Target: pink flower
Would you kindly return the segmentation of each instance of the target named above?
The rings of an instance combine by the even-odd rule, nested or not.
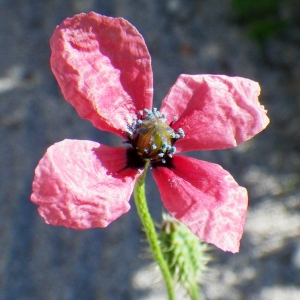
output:
[[[218,165],[179,155],[185,151],[222,149],[233,147],[251,138],[266,127],[269,122],[266,112],[257,100],[260,90],[258,83],[243,78],[218,75],[180,75],[164,100],[159,112],[152,108],[153,85],[150,55],[142,37],[136,29],[124,19],[107,17],[92,13],[80,14],[66,20],[56,28],[51,40],[51,67],[65,98],[74,106],[80,117],[87,119],[97,128],[117,134],[125,140],[128,147],[111,147],[91,141],[67,140],[52,145],[36,167],[31,200],[39,206],[38,211],[48,224],[84,229],[96,227],[105,227],[130,209],[129,201],[136,181],[143,170],[146,161],[150,161],[153,176],[158,186],[165,207],[169,213],[189,227],[191,231],[205,242],[212,243],[226,251],[237,252],[242,234],[247,206],[247,190],[239,186],[228,172]]]

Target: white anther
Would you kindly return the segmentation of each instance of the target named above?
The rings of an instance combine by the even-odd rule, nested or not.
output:
[[[153,118],[153,114],[151,113],[145,116],[146,121],[147,120],[149,120]]]
[[[184,138],[185,136],[184,130],[181,128],[180,129],[179,127],[178,132],[180,136],[180,137]]]
[[[176,147],[174,146],[172,146],[170,150],[170,153],[173,154],[176,152]]]

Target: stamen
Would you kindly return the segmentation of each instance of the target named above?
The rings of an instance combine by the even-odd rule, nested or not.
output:
[[[140,174],[142,171],[142,167],[148,159],[153,168],[154,167],[160,164],[172,164],[171,158],[172,158],[176,151],[176,147],[173,146],[177,139],[182,138],[185,136],[184,130],[182,128],[174,129],[172,127],[173,122],[178,120],[177,116],[173,116],[173,121],[169,124],[166,123],[166,113],[160,113],[155,107],[151,110],[145,108],[145,109],[138,111],[137,117],[133,118],[134,122],[130,128],[129,142],[133,147],[134,154],[128,157],[136,160],[129,165],[137,168]]]
[[[170,150],[171,155],[172,154],[175,154],[176,150],[176,147],[174,146],[172,146]]]
[[[164,153],[167,149],[167,145],[166,144],[162,144],[161,149]]]
[[[159,119],[160,115],[159,111],[155,111],[154,114],[157,119],[158,117]]]
[[[178,132],[181,138],[184,138],[185,136],[185,134],[182,128],[180,128],[179,127]]]
[[[154,115],[151,113],[150,113],[144,117],[146,118],[144,119],[149,120],[154,118]]]
[[[160,118],[162,122],[166,122],[166,114],[164,113],[162,113]]]

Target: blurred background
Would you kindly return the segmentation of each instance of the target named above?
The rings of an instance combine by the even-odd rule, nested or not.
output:
[[[300,0],[294,0],[62,0],[0,0],[0,258],[0,300],[7,300],[132,300],[167,299],[159,273],[145,256],[147,245],[132,201],[132,210],[106,228],[80,231],[46,225],[37,212],[37,207],[29,201],[34,169],[49,146],[66,138],[92,140],[111,145],[118,142],[109,134],[100,132],[87,121],[79,118],[75,111],[63,98],[49,66],[49,40],[56,25],[77,13],[95,11],[104,15],[123,17],[136,26],[144,37],[152,57],[154,77],[155,105],[159,108],[162,99],[180,74],[223,74],[246,77],[259,82],[262,88],[261,102],[268,109],[271,122],[266,130],[253,139],[232,150],[191,153],[194,157],[220,164],[232,174],[238,183],[249,190],[250,202],[240,254],[225,253],[212,246],[213,261],[210,265],[210,271],[204,276],[203,299],[216,300],[226,299],[233,300],[286,300],[300,299],[300,64]],[[150,210],[156,221],[161,222],[162,204],[156,187],[149,173],[147,189]],[[186,299],[181,295],[178,299]]]

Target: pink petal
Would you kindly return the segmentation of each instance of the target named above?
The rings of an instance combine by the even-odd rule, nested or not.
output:
[[[251,80],[239,77],[230,77],[223,75],[180,75],[174,86],[170,90],[163,102],[161,112],[166,113],[169,122],[171,122],[174,115],[180,118],[174,123],[173,128],[177,129],[181,127],[185,133],[185,138],[178,140],[175,145],[178,151],[207,150],[223,149],[233,147],[251,138],[265,128],[269,122],[265,109],[258,101],[258,97],[260,93],[260,88],[258,83]]]
[[[248,199],[246,189],[238,185],[229,173],[222,168],[221,166],[187,157],[174,155],[173,160],[174,168],[157,167],[153,172],[154,179],[158,185],[163,202],[167,210],[176,218],[186,225],[197,236],[204,241],[215,245],[225,251],[238,252],[244,225]]]
[[[124,169],[126,162],[126,155],[125,148],[114,148],[89,141],[65,140],[49,147],[46,153],[39,163],[35,171],[31,200],[35,203],[39,205],[38,211],[47,224],[58,225],[79,229],[84,229],[96,227],[105,227],[130,209],[129,201],[132,193],[137,175],[135,170]]]
[[[152,107],[153,82],[150,56],[144,40],[135,27],[122,18],[110,18],[92,12],[87,14],[79,14],[71,18],[66,19],[62,24],[57,27],[50,41],[52,51],[51,58],[51,68],[59,84],[64,97],[74,106],[81,117],[90,120],[94,126],[102,130],[109,131],[124,137],[124,132],[128,131],[128,124],[132,123],[133,116],[140,110]]]

